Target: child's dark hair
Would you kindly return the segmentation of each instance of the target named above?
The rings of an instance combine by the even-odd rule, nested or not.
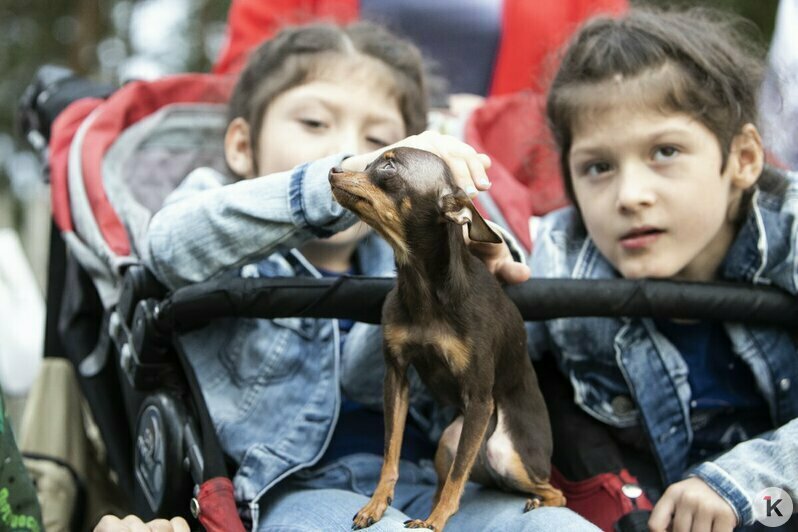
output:
[[[567,46],[558,71],[549,90],[547,101],[547,119],[559,152],[565,188],[570,200],[576,204],[570,174],[568,157],[572,141],[572,131],[581,115],[604,97],[618,104],[629,100],[628,90],[615,91],[613,81],[620,81],[633,90],[642,101],[651,102],[664,112],[682,112],[703,123],[717,138],[721,146],[724,168],[732,140],[746,123],[756,123],[758,92],[763,73],[763,53],[755,38],[743,30],[742,18],[713,10],[695,8],[681,12],[635,8],[621,18],[599,17],[586,23]],[[648,83],[643,75],[651,75]]]
[[[386,66],[386,73],[393,78],[386,81],[395,93],[408,135],[422,132],[426,126],[427,104],[421,54],[415,46],[378,25],[365,22],[359,22],[345,27],[329,24],[316,24],[285,28],[274,37],[253,51],[233,91],[229,105],[228,120],[243,117],[250,125],[252,146],[256,145],[265,109],[274,98],[287,90],[311,80],[315,72],[341,55],[348,56],[358,54],[375,59]]]

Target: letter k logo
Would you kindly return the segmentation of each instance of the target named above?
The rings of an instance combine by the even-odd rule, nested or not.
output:
[[[753,500],[753,511],[756,520],[768,527],[779,527],[785,524],[792,516],[794,506],[793,501],[789,493],[777,487],[769,487],[760,491]]]
[[[783,499],[777,499],[775,503],[772,501],[772,497],[768,495],[764,497],[766,504],[766,516],[771,517],[774,511],[779,517],[783,517],[782,513],[777,506],[782,502]]]

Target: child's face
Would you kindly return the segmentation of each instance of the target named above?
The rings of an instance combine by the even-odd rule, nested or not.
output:
[[[749,185],[739,179],[739,165],[732,155],[721,174],[722,156],[719,141],[706,126],[684,114],[664,114],[654,110],[618,107],[593,114],[575,127],[569,161],[574,191],[587,231],[601,252],[624,277],[683,278],[693,280],[711,280],[734,238],[736,216],[743,188]]]
[[[264,175],[292,168],[297,165],[341,152],[359,154],[374,150],[401,140],[405,135],[405,125],[395,97],[391,96],[385,86],[377,81],[364,80],[362,76],[351,78],[342,75],[334,81],[317,80],[289,89],[278,96],[268,105],[261,129],[257,149],[257,175]]]

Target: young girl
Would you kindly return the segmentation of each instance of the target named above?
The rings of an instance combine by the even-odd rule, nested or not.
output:
[[[327,25],[287,29],[253,53],[230,101],[230,121],[224,141],[227,164],[238,179],[225,187],[226,177],[206,168],[195,170],[152,219],[147,235],[145,260],[160,280],[172,288],[222,275],[261,276],[330,276],[353,273],[377,276],[393,275],[394,261],[390,248],[333,200],[327,176],[333,167],[361,170],[388,146],[412,146],[433,151],[447,160],[460,184],[472,194],[490,187],[485,175],[486,157],[452,138],[423,132],[426,108],[420,56],[412,46],[376,26],[360,24],[343,29]],[[384,424],[380,413],[362,404],[381,405],[381,393],[363,389],[363,383],[373,382],[359,360],[382,360],[380,328],[346,321],[292,318],[271,320],[231,319],[215,323],[180,339],[195,369],[223,448],[239,467],[234,479],[236,496],[258,529],[347,530],[375,486],[382,463]],[[428,516],[437,482],[430,461],[435,447],[430,435],[440,434],[446,419],[427,402],[411,406],[402,466],[392,507],[371,530],[400,530],[407,518]],[[450,526],[462,530],[578,529],[589,524],[564,509],[545,509],[523,514],[524,497],[470,485]],[[513,262],[505,245],[487,251],[485,259],[498,274],[510,280],[528,275],[527,267]]]
[[[724,280],[777,287],[798,294],[798,178],[764,166],[761,139],[756,127],[756,95],[760,80],[760,62],[747,46],[738,47],[731,24],[714,14],[695,10],[682,13],[634,11],[619,19],[600,18],[587,23],[569,44],[547,99],[547,116],[561,155],[561,169],[573,206],[546,216],[537,235],[531,265],[534,276],[582,278],[669,278],[690,281]],[[757,506],[766,504],[760,490],[774,486],[798,495],[798,370],[796,346],[789,332],[771,327],[643,319],[562,319],[532,326],[531,348],[535,355],[551,350],[560,369],[572,383],[577,406],[604,425],[627,456],[646,452],[655,477],[646,479],[645,467],[635,470],[654,500],[663,490],[648,522],[653,531],[724,531],[754,522]]]

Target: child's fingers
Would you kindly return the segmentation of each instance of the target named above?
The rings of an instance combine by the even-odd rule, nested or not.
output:
[[[672,532],[691,532],[693,529],[693,521],[694,515],[692,508],[681,505],[677,505],[673,519]]]
[[[465,160],[458,158],[444,158],[451,171],[456,185],[463,189],[471,198],[477,194],[477,189],[471,175],[469,167]]]
[[[507,261],[501,263],[496,272],[496,277],[500,280],[509,285],[522,283],[526,281],[530,278],[531,274],[530,268],[524,264],[512,261]]]
[[[487,155],[477,153],[474,148],[450,136],[443,136],[439,135],[431,138],[437,152],[452,169],[456,184],[468,192],[470,196],[474,195],[475,190],[487,190],[490,186],[486,171],[486,162],[488,167],[491,161]]]
[[[485,167],[479,157],[475,156],[469,156],[466,160],[471,178],[474,182],[476,187],[481,190],[487,190],[491,185],[487,175]]]
[[[649,519],[648,524],[650,532],[666,532],[670,523],[674,509],[674,502],[669,493],[667,491],[657,503],[654,508]]]
[[[139,518],[133,515],[129,515],[122,519],[119,526],[116,530],[120,531],[131,532],[149,532],[147,525]]]
[[[186,520],[181,517],[175,517],[170,520],[171,525],[172,525],[174,532],[190,532],[190,528]]]
[[[699,510],[693,517],[692,529],[698,531],[711,531],[713,522],[714,513],[708,509]]]
[[[714,532],[732,532],[736,525],[736,518],[733,512],[729,514],[727,513],[716,515],[713,521],[711,531]]]
[[[171,522],[164,519],[157,519],[147,523],[146,525],[148,532],[174,532],[175,530]]]

